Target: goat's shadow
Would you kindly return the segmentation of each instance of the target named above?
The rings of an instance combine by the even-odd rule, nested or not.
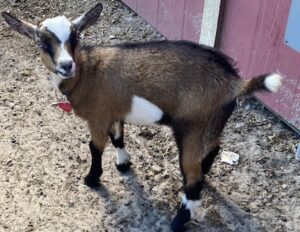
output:
[[[118,225],[127,231],[133,230],[138,231],[145,228],[150,232],[165,231],[169,231],[169,225],[176,212],[172,210],[172,206],[166,206],[166,203],[159,199],[151,200],[148,198],[149,194],[144,191],[143,185],[140,181],[135,171],[132,168],[125,173],[119,173],[124,179],[123,187],[131,194],[130,201],[132,203],[124,205],[121,201],[116,200],[111,195],[107,187],[101,185],[99,189],[95,190],[98,194],[100,198],[104,199],[106,203],[109,207],[114,209],[113,212],[108,212],[113,219],[119,220]],[[241,231],[254,232],[265,231],[260,225],[258,221],[250,214],[245,211],[236,203],[209,183],[206,182],[205,188],[214,201],[214,205],[216,205],[220,214],[222,223],[217,225],[214,224],[205,217],[200,218],[200,220],[193,221],[187,225],[188,231],[220,232],[229,231]],[[122,207],[129,208],[128,211],[133,211],[130,220],[120,221],[119,219]],[[163,209],[157,205],[164,205]],[[200,210],[204,211],[201,207]]]
[[[221,229],[215,231],[242,231],[253,232],[266,231],[260,224],[258,220],[253,217],[250,213],[248,213],[226,195],[221,192],[215,187],[210,184],[211,183],[205,182],[205,190],[210,194],[214,201],[215,206],[216,205],[222,219],[222,224],[218,226],[223,228],[219,228]],[[214,231],[212,230],[206,229],[208,231]]]

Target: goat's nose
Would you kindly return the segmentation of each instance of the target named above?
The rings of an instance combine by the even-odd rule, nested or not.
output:
[[[72,66],[72,61],[63,61],[65,62],[60,62],[60,66],[64,71],[69,72],[71,70]]]

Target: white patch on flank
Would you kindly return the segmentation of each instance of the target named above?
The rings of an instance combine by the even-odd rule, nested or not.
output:
[[[163,114],[163,111],[158,107],[144,98],[140,97],[134,95],[132,101],[131,111],[125,115],[125,122],[130,123],[142,125],[149,125],[154,123],[158,121],[162,118]]]
[[[71,22],[64,16],[58,16],[56,17],[44,20],[42,23],[42,28],[46,27],[46,28],[54,34],[55,34],[58,39],[64,44],[64,42],[68,40],[71,32]]]
[[[114,122],[113,125],[115,131],[114,138],[115,140],[119,138],[120,138],[121,134],[120,129],[120,122]]]
[[[274,73],[270,75],[265,78],[264,82],[265,86],[269,91],[274,92],[278,91],[278,90],[282,85],[282,81],[283,77],[279,74],[278,73]]]
[[[126,148],[116,148],[117,154],[117,165],[121,164],[128,163],[130,158],[128,154],[125,149]]]
[[[189,200],[185,197],[187,196],[185,194],[182,198],[182,204],[184,204],[187,210],[188,209],[189,209],[191,217],[192,218],[194,218],[196,209],[200,206],[201,203],[200,200]]]

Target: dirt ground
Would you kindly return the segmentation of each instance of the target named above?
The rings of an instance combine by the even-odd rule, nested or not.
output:
[[[140,127],[127,125],[125,128],[127,149],[131,154],[133,168],[128,174],[120,175],[115,167],[115,151],[110,143],[107,147],[103,157],[104,173],[101,179],[102,185],[99,191],[94,191],[83,185],[83,177],[87,174],[90,164],[90,157],[88,145],[90,138],[85,122],[71,114],[62,115],[62,111],[51,104],[58,101],[49,79],[49,74],[41,63],[35,46],[31,41],[12,31],[0,20],[0,231],[133,231],[169,231],[169,224],[174,215],[182,194],[182,179],[179,170],[177,149],[170,130],[166,127]],[[202,195],[202,205],[197,212],[196,219],[187,226],[190,231],[300,231],[300,163],[293,158],[299,137],[256,101],[252,98],[239,100],[238,107],[227,126],[222,139],[223,150],[235,152],[240,155],[239,165],[233,166],[221,163],[219,156],[207,178],[208,184]],[[87,44],[113,44],[130,41],[160,40],[164,38],[133,12],[117,0],[106,0],[100,22],[81,37]],[[61,14],[72,17],[78,16],[95,4],[97,0],[54,0],[50,1],[30,0],[0,0],[0,11],[7,10],[24,19],[36,22],[44,18]]]

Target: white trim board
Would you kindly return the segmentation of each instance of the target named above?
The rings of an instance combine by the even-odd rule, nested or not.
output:
[[[202,44],[209,46],[214,47],[216,37],[218,22],[220,10],[221,0],[204,0],[204,7],[202,19],[199,43]]]

